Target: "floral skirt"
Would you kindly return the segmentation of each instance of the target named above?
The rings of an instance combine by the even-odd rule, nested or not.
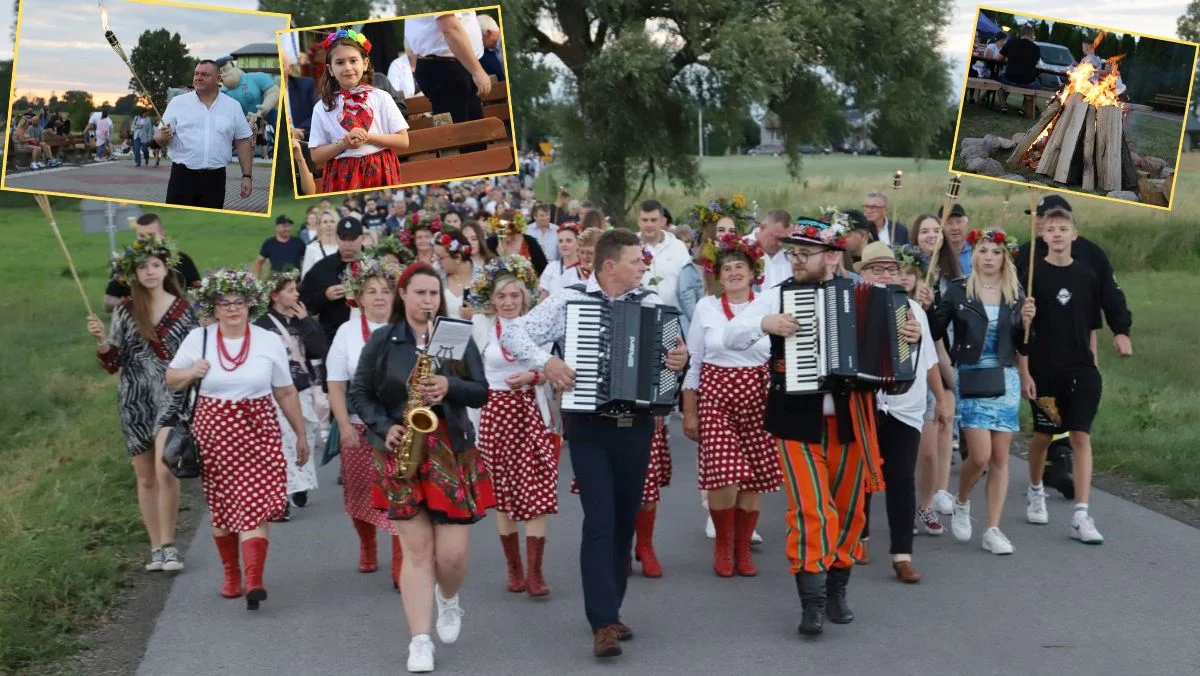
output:
[[[659,417],[655,419],[656,428],[651,440],[651,445],[649,463],[641,502],[646,503],[655,503],[660,501],[661,496],[659,488],[669,486],[673,470],[669,447],[665,418]],[[569,491],[574,494],[579,494],[577,480],[573,478]]]
[[[559,459],[562,443],[545,427],[533,389],[519,390],[491,390],[481,414],[478,438],[479,451],[492,482],[497,502],[496,509],[516,521],[523,521],[558,512],[557,492]]]
[[[394,186],[401,184],[400,165],[398,156],[391,149],[384,149],[366,156],[338,157],[331,160],[324,167],[322,183],[322,192],[337,192]]]
[[[699,423],[698,480],[699,490],[715,490],[736,484],[742,491],[771,492],[779,490],[783,482],[776,441],[764,428],[768,380],[768,371],[765,365],[754,367],[723,367],[705,363],[701,368],[698,411]]]
[[[497,506],[491,480],[479,457],[477,449],[469,448],[456,456],[452,449],[445,421],[440,421],[438,430],[425,438],[424,457],[411,481],[395,477],[395,454],[375,452],[378,485],[388,504],[388,518],[396,520],[410,520],[424,510],[433,524],[472,524],[484,518],[487,510]]]
[[[297,447],[298,443],[295,433],[280,407],[276,404],[277,416],[281,431],[282,444],[287,464],[287,492],[291,494],[310,491],[319,487],[316,471],[316,449],[321,449],[319,426],[313,404],[313,387],[298,393],[310,456],[306,465],[298,465]]]
[[[201,396],[198,401],[192,429],[201,450],[202,480],[206,501],[212,513],[212,525],[216,528],[236,533],[249,531],[282,514],[286,506],[287,468],[273,396],[234,401]]]

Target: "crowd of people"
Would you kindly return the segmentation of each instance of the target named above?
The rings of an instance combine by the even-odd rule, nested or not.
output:
[[[802,636],[854,620],[847,593],[852,569],[871,561],[869,505],[874,493],[885,492],[889,559],[899,582],[918,583],[914,535],[941,536],[944,516],[956,541],[972,541],[971,492],[986,473],[982,550],[1001,555],[1016,551],[1002,524],[1010,445],[1023,399],[1035,414],[1025,521],[1048,524],[1047,484],[1074,498],[1067,522],[1071,537],[1089,545],[1103,542],[1088,505],[1092,471],[1090,432],[1101,398],[1097,335],[1106,317],[1118,355],[1131,356],[1131,316],[1104,252],[1082,237],[1068,201],[1049,194],[1036,207],[1039,240],[1021,245],[998,228],[971,228],[964,205],[899,224],[879,191],[865,195],[863,208],[795,216],[782,209],[760,210],[739,194],[696,205],[679,219],[654,199],[639,204],[635,229],[614,228],[600,211],[561,190],[553,203],[538,202],[516,177],[356,194],[310,206],[296,237],[288,216],[279,216],[251,269],[224,269],[200,275],[151,214],[139,220],[137,242],[118,258],[108,296],[112,327],[90,317],[101,366],[121,376],[118,407],[151,549],[146,570],[182,570],[184,562],[173,542],[179,482],[159,464],[165,430],[181,418],[189,386],[199,388],[192,426],[202,448],[204,487],[225,572],[221,595],[246,598],[251,610],[264,601],[268,524],[290,518],[318,492],[315,465],[337,461],[344,509],[358,537],[357,572],[378,571],[378,532],[392,538],[391,584],[401,593],[410,636],[408,671],[434,670],[434,635],[452,645],[461,632],[470,527],[492,510],[507,569],[489,572],[511,592],[547,596],[543,565],[551,517],[557,513],[560,457],[566,443],[584,516],[580,568],[594,656],[614,657],[633,633],[620,611],[635,560],[647,578],[666,574],[654,548],[655,514],[673,475],[667,417],[563,413],[559,397],[574,386],[575,372],[562,358],[568,301],[629,299],[677,307],[685,323],[684,338],[664,356],[665,368],[679,373],[682,434],[697,445],[698,481],[716,577],[754,576],[762,493],[783,491],[789,501],[782,540],[800,600]],[[836,278],[904,287],[909,309],[898,336],[910,346],[916,379],[907,391],[788,393],[783,346],[802,326],[781,304],[781,285],[821,283]],[[437,316],[471,320],[474,335],[461,359],[424,364],[422,354]],[[1067,434],[1074,465],[1045,462],[1053,442]],[[409,412],[420,408],[434,421],[418,434]],[[962,457],[956,485],[950,484],[955,445]],[[1034,285],[1022,287],[1032,264]]]

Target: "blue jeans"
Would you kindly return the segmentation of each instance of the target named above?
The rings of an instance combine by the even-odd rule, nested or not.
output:
[[[147,165],[149,162],[149,144],[141,141],[135,137],[133,140],[133,149],[135,166],[141,166],[143,158]]]
[[[1032,89],[1041,89],[1041,83],[1040,78],[1035,78],[1031,83],[1020,83],[1009,80],[1006,75],[1002,74],[996,78],[1001,84],[1009,85],[1011,86]]]

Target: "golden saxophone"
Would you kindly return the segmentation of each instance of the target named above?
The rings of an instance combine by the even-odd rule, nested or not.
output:
[[[411,479],[422,462],[426,435],[435,431],[440,420],[416,390],[417,384],[434,375],[433,358],[427,354],[428,344],[424,350],[418,350],[416,363],[409,377],[408,386],[409,394],[404,413],[404,419],[406,428],[396,448],[395,468],[397,478]],[[429,313],[431,322],[433,313]]]

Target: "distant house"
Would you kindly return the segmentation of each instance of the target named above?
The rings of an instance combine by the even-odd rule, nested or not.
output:
[[[237,60],[237,66],[246,72],[264,72],[273,76],[276,80],[280,80],[280,71],[281,67],[278,49],[276,43],[252,43],[232,52],[230,56]]]
[[[868,153],[877,151],[877,146],[870,140],[871,126],[878,114],[877,109],[864,112],[857,109],[846,109],[842,111],[849,127],[849,132],[837,149],[847,152]]]
[[[782,131],[778,115],[773,112],[766,112],[758,122],[760,133],[760,144],[756,150],[756,154],[782,152],[784,141],[784,135]]]

